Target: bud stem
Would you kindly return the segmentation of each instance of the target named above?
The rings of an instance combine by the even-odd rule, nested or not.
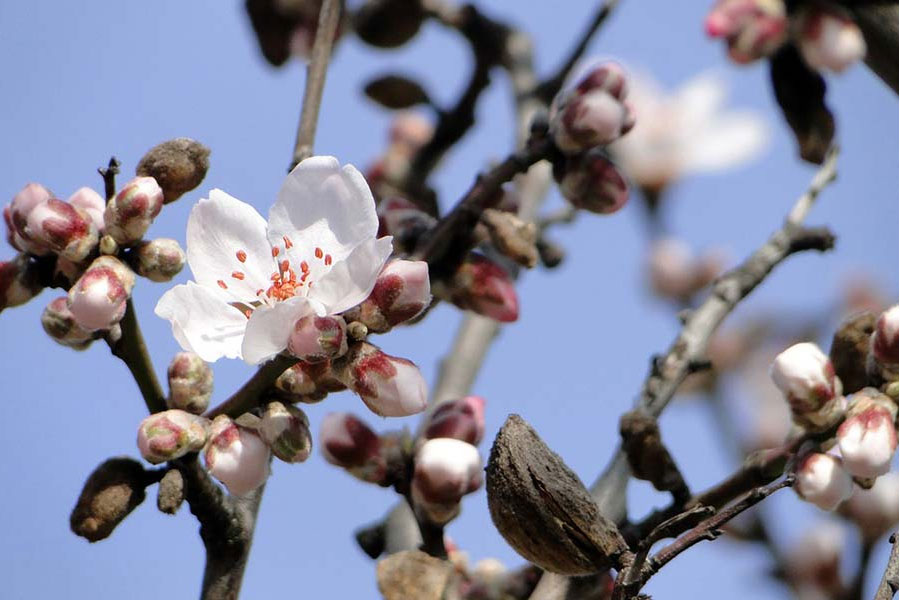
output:
[[[204,416],[210,419],[223,414],[236,418],[258,405],[263,392],[273,386],[278,377],[297,362],[297,358],[279,355],[272,360],[262,365],[252,377],[237,391],[221,404],[210,410]]]
[[[98,172],[103,179],[104,183],[105,198],[107,202],[113,198],[116,194],[115,176],[119,173],[120,161],[113,156],[110,159],[107,168],[98,168]]]
[[[125,314],[119,324],[122,332],[121,337],[114,341],[108,337],[106,341],[112,353],[123,361],[129,369],[139,388],[149,412],[154,413],[165,411],[167,407],[165,400],[165,395],[158,380],[139,326],[135,313],[132,299],[128,298]]]

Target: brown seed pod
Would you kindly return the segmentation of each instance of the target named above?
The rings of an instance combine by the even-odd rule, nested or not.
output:
[[[149,150],[140,161],[136,169],[136,175],[153,177],[162,189],[165,204],[173,202],[186,192],[195,188],[202,182],[209,168],[209,148],[192,139],[181,137],[164,142]]]
[[[119,523],[145,499],[145,486],[151,481],[141,463],[128,457],[110,458],[99,465],[88,477],[77,503],[70,516],[70,526],[73,532],[92,543],[108,537]]]

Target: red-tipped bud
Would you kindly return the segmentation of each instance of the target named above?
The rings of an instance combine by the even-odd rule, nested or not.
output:
[[[601,152],[595,151],[568,158],[562,174],[558,180],[561,193],[571,204],[577,208],[600,214],[610,214],[618,211],[628,202],[629,190],[626,181],[615,165],[605,158]]]
[[[422,261],[393,260],[386,265],[376,281],[375,287],[369,297],[347,316],[366,325],[369,332],[380,333],[386,332],[394,326],[409,320],[421,313],[431,303],[431,294],[427,263]]]
[[[460,308],[478,313],[501,322],[513,322],[518,319],[519,311],[518,299],[513,280],[504,269],[481,254],[471,253],[453,276],[447,286],[436,286],[434,290],[435,295],[451,302]]]
[[[56,198],[51,198],[34,207],[28,214],[23,235],[29,240],[35,242],[72,261],[77,262],[84,260],[96,247],[99,239],[98,230],[88,214],[81,209]]]
[[[777,356],[770,369],[771,378],[777,387],[782,391],[791,407],[795,421],[808,426],[824,427],[833,422],[840,392],[840,386],[830,359],[813,343],[800,343],[792,346]]]
[[[795,19],[798,40],[797,44],[806,63],[813,69],[840,72],[864,58],[867,50],[865,40],[859,28],[847,14],[831,9],[823,10],[819,6],[802,8]]]
[[[37,255],[44,255],[49,253],[50,249],[45,245],[35,240],[30,239],[26,232],[28,216],[35,207],[52,198],[52,193],[43,185],[35,183],[29,183],[13,197],[12,201],[4,210],[4,217],[7,227],[7,238],[10,245],[19,250]]]
[[[94,225],[101,234],[105,228],[104,219],[104,213],[106,206],[106,202],[100,194],[91,188],[86,187],[82,187],[69,197],[68,203],[85,212],[90,218]]]
[[[286,405],[279,402],[271,402],[262,416],[258,431],[263,440],[269,447],[274,455],[281,460],[290,463],[304,462],[309,456],[312,448],[312,441],[308,419],[302,410],[291,405]]]
[[[168,282],[181,271],[185,262],[185,254],[176,240],[167,238],[159,238],[139,243],[134,249],[132,256],[135,262],[133,264],[138,274],[156,282]]]
[[[139,426],[137,440],[138,447],[144,459],[151,463],[156,464],[176,459],[186,454],[202,449],[207,440],[208,434],[207,430],[208,422],[204,419],[180,410],[169,410],[153,414],[144,419]]]
[[[783,0],[719,0],[705,19],[705,30],[710,37],[725,38],[730,58],[737,63],[744,64],[772,54],[784,44],[788,35],[788,19]]]
[[[170,408],[183,410],[190,413],[199,415],[207,410],[213,391],[213,373],[209,365],[197,355],[191,352],[179,352],[173,359],[168,368],[168,380],[170,392],[166,403]]]
[[[813,453],[804,458],[797,467],[796,474],[797,478],[794,490],[804,499],[827,511],[832,511],[853,494],[853,480],[843,467],[840,459],[827,454]]]
[[[133,244],[141,239],[154,219],[159,213],[163,204],[163,191],[153,177],[136,177],[123,187],[115,197],[111,199],[105,209],[104,218],[107,233],[118,243],[125,246]]]
[[[45,309],[41,316],[41,323],[46,333],[59,344],[80,350],[88,347],[93,339],[93,333],[79,326],[68,308],[68,299],[65,295],[53,300]]]
[[[875,361],[882,365],[895,368],[898,364],[898,347],[900,347],[900,314],[900,305],[891,308],[881,314],[877,320],[875,330],[872,334],[871,339],[870,352]]]
[[[896,472],[879,477],[870,489],[855,489],[853,496],[841,508],[841,513],[856,523],[862,533],[865,540],[874,541],[897,526],[898,520],[898,504],[900,500],[898,493],[898,476]]]
[[[381,452],[381,438],[361,420],[349,413],[329,413],[322,421],[320,432],[320,440],[321,450],[326,461],[347,470],[361,480],[373,483],[379,483],[385,478],[386,464]]]
[[[341,356],[347,352],[347,345],[346,324],[343,318],[339,316],[328,316],[320,317],[313,314],[300,319],[295,323],[288,341],[287,350],[294,356],[306,362],[316,362]]]
[[[614,62],[606,62],[595,67],[585,74],[575,87],[576,92],[582,94],[594,91],[604,91],[619,100],[624,100],[628,93],[628,84],[626,74],[622,66]]]
[[[120,321],[124,315],[134,281],[134,274],[116,258],[103,256],[95,260],[69,291],[68,300],[69,309],[78,324],[86,330],[108,329]]]
[[[20,255],[11,261],[0,261],[0,311],[6,308],[17,306],[23,304],[38,294],[43,289],[29,267],[29,261],[26,255]]]
[[[466,397],[440,404],[431,415],[425,428],[424,437],[429,439],[436,438],[454,438],[476,446],[483,437],[485,428],[484,415],[485,400],[478,396],[466,396]]]
[[[419,113],[408,111],[404,111],[396,114],[390,125],[389,134],[390,144],[400,151],[411,157],[432,138],[434,130],[433,124]]]
[[[785,569],[792,582],[797,583],[807,590],[810,599],[831,597],[830,591],[836,591],[842,587],[839,572],[840,559],[845,550],[846,538],[845,529],[833,520],[828,520],[816,524],[808,530],[795,546],[791,548],[785,557]]]
[[[423,412],[427,404],[427,386],[417,366],[408,360],[387,355],[378,348],[365,342],[360,342],[351,347],[347,355],[347,361],[339,371],[338,378],[348,387],[358,394],[370,410],[381,416],[401,417]]]
[[[878,477],[890,471],[893,456],[898,444],[898,434],[894,424],[897,408],[892,401],[872,388],[867,388],[847,398],[850,405],[846,418],[837,431],[837,439],[845,469],[853,476],[866,479]]]
[[[378,237],[393,236],[395,247],[407,252],[412,252],[416,243],[424,232],[428,231],[436,223],[436,219],[406,199],[397,196],[384,199],[378,206],[379,226]]]
[[[345,385],[334,378],[330,359],[314,363],[300,361],[282,373],[276,381],[275,386],[279,391],[288,396],[290,402],[300,402],[313,403],[322,400],[328,392],[339,391],[346,389]]]
[[[232,495],[242,496],[256,489],[266,481],[270,473],[269,463],[270,455],[269,448],[255,432],[237,425],[227,415],[218,415],[210,427],[209,441],[204,452],[204,457],[209,473],[223,483]]]
[[[482,461],[477,449],[472,445],[460,440],[449,438],[437,438],[426,441],[417,452],[415,459],[415,468],[412,483],[412,494],[417,509],[425,513],[430,520],[437,523],[446,523],[457,514],[459,502],[463,496],[476,490],[483,484]]]

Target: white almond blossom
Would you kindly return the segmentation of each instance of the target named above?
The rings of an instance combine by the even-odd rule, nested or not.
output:
[[[719,171],[738,165],[757,156],[767,144],[769,135],[763,119],[750,111],[742,110],[723,111],[722,106],[726,96],[726,85],[712,73],[706,72],[695,76],[671,94],[666,94],[656,82],[644,75],[633,73],[629,79],[629,91],[627,101],[635,116],[635,127],[609,147],[617,164],[637,184],[645,188],[658,189],[684,175]]]
[[[295,322],[312,313],[322,316],[341,313],[366,299],[392,250],[391,237],[376,239],[378,223],[373,196],[363,176],[351,165],[341,166],[334,157],[313,157],[301,162],[286,178],[266,222],[253,207],[215,188],[192,209],[187,228],[187,260],[196,280],[169,290],[159,301],[155,314],[172,322],[173,334],[182,347],[211,362],[221,357],[241,358],[251,365],[269,360],[285,349]]]

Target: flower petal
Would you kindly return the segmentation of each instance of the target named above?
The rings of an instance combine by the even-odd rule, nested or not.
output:
[[[753,114],[735,111],[714,119],[698,133],[692,143],[685,146],[682,166],[685,172],[707,172],[721,170],[735,166],[759,155],[768,143],[769,133],[764,121]]]
[[[236,358],[241,356],[241,345],[248,319],[237,309],[231,306],[214,292],[192,281],[168,290],[159,301],[155,309],[158,316],[171,322],[174,336],[184,350],[196,353],[205,361],[212,362],[222,357]]]
[[[197,283],[213,290],[223,297],[243,301],[255,299],[257,289],[267,289],[270,285],[269,277],[276,270],[266,235],[266,222],[253,207],[217,189],[210,191],[210,199],[202,199],[192,208],[187,227],[187,259]]]
[[[336,263],[331,270],[320,279],[314,282],[314,286],[309,291],[309,297],[325,306],[328,314],[337,314],[354,306],[366,299],[373,290],[376,280],[392,251],[391,236],[378,239],[370,239],[356,247],[344,261]]]
[[[283,245],[283,236],[288,236],[297,248],[297,258],[309,258],[317,246],[332,255],[334,262],[342,261],[360,243],[375,236],[378,226],[374,198],[363,176],[351,165],[341,166],[335,157],[317,156],[302,161],[287,177],[269,214],[269,239],[272,247]]]
[[[249,364],[258,364],[266,361],[274,357],[286,348],[293,326],[297,320],[313,312],[313,308],[305,298],[297,296],[278,303],[271,307],[263,305],[256,309],[248,322],[241,350],[243,360]]]

